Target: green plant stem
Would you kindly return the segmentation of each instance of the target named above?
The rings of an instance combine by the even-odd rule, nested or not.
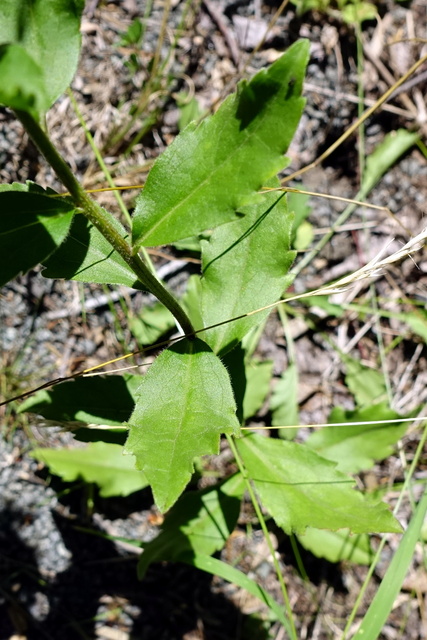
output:
[[[290,626],[291,636],[291,640],[297,640],[297,635],[288,594],[283,578],[282,574],[263,515],[246,470],[238,452],[234,440],[232,436],[226,435],[227,439],[241,473],[245,481],[247,488],[249,494],[266,541],[268,546],[280,585]]]
[[[131,246],[117,230],[110,215],[92,199],[86,193],[74,176],[71,170],[50,140],[47,134],[30,114],[22,111],[16,111],[17,116],[39,150],[53,169],[70,194],[74,203],[91,223],[98,229],[115,250],[119,253],[135,274],[140,282],[165,305],[174,316],[185,334],[194,334],[194,329],[188,317],[178,302],[174,297],[152,273],[139,255],[133,255]]]
[[[115,184],[100,151],[97,146],[94,139],[89,130],[76,100],[70,88],[66,91],[74,110],[84,131],[85,131],[86,138],[105,176],[110,187],[115,189]],[[132,224],[132,219],[120,193],[118,191],[114,191],[114,195],[119,206],[131,229]],[[140,250],[142,254],[144,262],[147,264],[151,271],[151,272],[155,274],[155,269],[148,253],[144,247],[141,247]]]

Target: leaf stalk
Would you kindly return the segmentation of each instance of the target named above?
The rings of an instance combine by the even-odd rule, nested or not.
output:
[[[88,196],[74,175],[69,167],[38,122],[29,113],[17,110],[16,115],[39,150],[68,191],[75,205],[80,208],[85,216],[99,231],[130,267],[144,287],[157,297],[174,316],[184,332],[190,338],[195,332],[190,320],[176,299],[156,277],[144,262],[139,255],[133,255],[131,246],[116,228],[109,213]]]

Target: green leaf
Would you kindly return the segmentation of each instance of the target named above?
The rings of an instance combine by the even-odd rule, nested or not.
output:
[[[356,403],[360,408],[378,402],[386,396],[386,388],[383,373],[367,367],[363,365],[357,360],[344,355],[344,361],[347,373],[345,377],[346,384],[351,392],[354,396]]]
[[[294,258],[294,253],[289,251],[292,217],[287,212],[285,195],[272,192],[265,195],[259,204],[246,207],[242,210],[246,215],[240,220],[218,228],[212,234],[210,241],[202,241],[202,313],[205,327],[236,317],[277,301],[291,281],[287,274]],[[205,332],[204,337],[215,353],[223,354],[239,342],[252,327],[257,325],[269,314],[270,310],[266,310]],[[268,184],[276,186],[280,183],[275,179]]]
[[[193,237],[185,238],[173,243],[173,245],[178,251],[187,252],[197,257],[200,253],[200,236],[191,236]]]
[[[403,581],[412,561],[416,544],[418,542],[427,510],[427,491],[426,489],[400,542],[398,549],[393,554],[392,560],[374,598],[371,603],[368,610],[363,619],[357,632],[353,635],[354,640],[373,640],[378,637],[393,607],[394,602],[401,589]],[[404,630],[401,626],[402,638],[404,637]]]
[[[241,343],[239,343],[233,350],[228,352],[222,359],[222,361],[229,375],[233,391],[234,398],[236,403],[236,415],[239,423],[243,424],[244,420],[244,400],[246,393],[247,380],[246,379],[246,369],[245,362],[246,352]]]
[[[202,115],[203,111],[197,99],[194,95],[192,97],[190,93],[182,92],[175,94],[175,98],[180,114],[178,124],[179,131],[181,131],[194,120],[198,120]]]
[[[378,11],[374,4],[358,0],[358,1],[353,4],[348,4],[342,8],[341,14],[344,21],[348,24],[360,24],[366,20],[373,20],[378,18]]]
[[[71,82],[77,67],[80,45],[80,20],[84,5],[84,0],[0,0],[0,45],[13,45],[13,51],[8,61],[7,74],[8,82],[13,76],[13,64],[15,68],[13,82],[13,94],[6,86],[2,64],[0,63],[2,86],[0,90],[0,101],[13,108],[21,109],[31,112],[44,112],[62,94]],[[16,101],[19,94],[26,98],[26,104],[18,106]],[[36,91],[36,100],[32,102],[29,91]],[[22,56],[14,45],[19,45],[20,50],[26,52],[26,57]],[[34,76],[30,77],[33,69]]]
[[[69,234],[66,240],[61,246],[44,264],[43,276],[47,278],[59,278],[70,279],[85,282],[90,282],[108,284],[119,284],[138,289],[144,289],[143,285],[138,281],[134,273],[123,259],[113,248],[100,232],[83,216],[79,215],[75,217]],[[112,222],[123,237],[127,236],[126,232],[117,220],[110,218]]]
[[[30,456],[45,463],[55,475],[60,476],[64,481],[71,482],[80,478],[89,483],[96,483],[99,487],[101,497],[126,496],[134,492],[145,488],[148,484],[142,472],[135,469],[135,460],[130,457],[123,455],[123,446],[99,442],[90,443],[86,448],[70,449],[58,449],[38,448],[30,452]]]
[[[272,426],[291,426],[299,424],[298,397],[298,369],[292,362],[283,373],[275,387],[271,397],[270,406],[272,414]],[[297,429],[279,429],[279,436],[285,439],[291,439],[295,436]]]
[[[224,366],[203,341],[197,338],[192,340],[184,339],[161,353],[143,378],[138,394],[135,410],[129,420],[130,431],[125,450],[136,457],[138,467],[144,471],[152,488],[156,504],[161,511],[166,511],[175,502],[186,486],[194,469],[193,461],[196,456],[218,453],[220,433],[238,432],[239,424],[235,414],[236,408],[229,377]]]
[[[146,545],[138,564],[138,578],[143,578],[151,562],[170,560],[179,560],[183,553],[190,551],[210,555],[223,548],[236,525],[240,510],[240,504],[245,488],[245,484],[241,474],[236,474],[218,486],[201,491],[185,493],[167,515],[160,534],[152,541]]]
[[[427,342],[427,312],[422,309],[418,309],[411,313],[407,313],[401,314],[404,320],[411,328],[415,333],[422,337],[425,342]]]
[[[373,466],[376,460],[381,460],[389,456],[393,451],[395,443],[403,436],[409,423],[379,424],[375,420],[399,419],[401,417],[384,403],[352,411],[347,411],[339,407],[334,408],[329,417],[329,422],[333,423],[362,422],[369,422],[369,424],[331,427],[320,429],[312,433],[306,442],[308,446],[324,457],[337,463],[337,468],[343,472],[352,473],[368,469]]]
[[[298,229],[304,222],[311,212],[311,207],[308,203],[309,201],[309,196],[305,194],[290,191],[287,195],[288,210],[293,213],[293,221],[291,243],[293,248],[296,248],[294,244],[298,234]],[[298,184],[298,188],[304,189],[304,185]]]
[[[300,96],[305,68],[308,58],[308,41],[302,40],[293,45],[287,52],[267,69],[260,70],[250,82],[243,81],[239,84],[237,92],[228,98],[213,116],[204,120],[199,125],[191,124],[183,131],[157,160],[150,173],[144,188],[138,197],[134,217],[133,240],[134,246],[164,244],[191,236],[234,219],[237,210],[254,199],[256,192],[285,166],[284,154],[292,139],[305,102]]]
[[[189,277],[185,294],[182,298],[181,303],[189,318],[195,330],[203,328],[203,322],[201,314],[200,302],[202,289],[201,288],[201,279],[199,275],[194,274]]]
[[[23,47],[17,44],[0,45],[0,75],[1,79],[0,90],[0,104],[6,105],[12,109],[26,111],[36,116],[39,112],[47,111],[50,105],[46,92],[43,73],[40,67],[26,51]]]
[[[134,45],[140,45],[141,43],[144,31],[144,26],[139,18],[135,18],[131,23],[128,28],[126,32],[122,34],[119,42],[118,46],[122,47],[126,47]]]
[[[362,184],[362,191],[367,194],[373,187],[395,162],[415,144],[419,138],[419,134],[407,131],[408,130],[400,129],[386,135],[382,143],[378,145],[374,152],[368,156]]]
[[[303,547],[318,557],[327,559],[330,562],[336,563],[346,561],[362,565],[369,565],[372,561],[373,554],[370,545],[370,540],[368,534],[360,534],[356,536],[352,536],[348,530],[336,531],[331,531],[316,529],[308,526],[303,536],[298,536],[298,540]]]
[[[273,439],[252,434],[236,442],[239,452],[263,504],[268,510],[278,525],[288,534],[292,533],[303,534],[307,526],[332,530],[347,528],[354,533],[383,532],[387,531],[400,532],[401,528],[384,503],[373,504],[353,489],[354,483],[353,479],[338,471],[335,464],[323,458],[304,445]]]
[[[0,287],[21,273],[25,273],[46,258],[57,249],[67,235],[75,210],[75,206],[64,198],[54,198],[31,191],[27,185],[2,185],[0,192]]]
[[[296,232],[296,236],[294,244],[294,248],[298,251],[303,251],[307,249],[310,245],[314,237],[314,230],[313,225],[307,221],[303,221],[298,228]]]
[[[273,365],[273,361],[261,361],[251,360],[249,364],[245,368],[246,386],[243,404],[243,415],[245,420],[255,415],[262,405],[269,391],[272,374]]]
[[[88,423],[111,425],[120,425],[129,418],[135,404],[134,397],[143,377],[127,374],[123,376],[109,375],[105,377],[98,376],[89,378],[80,378],[56,386],[50,391],[43,390],[23,402],[19,408],[19,413],[26,412],[36,413],[50,420],[67,421],[78,421]]]
[[[176,327],[174,319],[170,311],[164,307],[161,303],[155,303],[152,307],[144,308],[140,316],[134,316],[130,319],[129,326],[132,333],[140,345],[151,345],[171,329]]]

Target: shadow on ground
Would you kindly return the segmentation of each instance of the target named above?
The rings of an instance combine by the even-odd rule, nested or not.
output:
[[[129,632],[133,638],[177,640],[192,632],[191,636],[214,640],[265,638],[265,632],[260,623],[241,614],[237,608],[221,594],[214,593],[211,588],[211,576],[187,566],[178,564],[151,566],[143,582],[138,581],[136,575],[136,557],[120,554],[113,542],[76,530],[77,521],[53,513],[56,526],[68,551],[73,555],[69,568],[48,580],[41,575],[34,552],[20,539],[19,531],[28,515],[18,510],[6,509],[0,515],[0,640],[5,640],[17,633],[30,640],[74,640],[78,638],[96,638],[99,625],[109,626]]]

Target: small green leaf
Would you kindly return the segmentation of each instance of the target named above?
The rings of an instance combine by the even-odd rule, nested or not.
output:
[[[353,489],[354,480],[337,470],[335,464],[323,458],[304,445],[273,439],[252,434],[236,442],[248,472],[262,501],[278,525],[288,534],[292,533],[303,534],[307,526],[332,530],[347,528],[354,533],[383,532],[400,532],[401,528],[384,503],[373,504]]]
[[[51,420],[92,423],[110,425],[120,425],[129,418],[135,403],[134,399],[137,389],[141,383],[142,376],[126,374],[122,376],[109,375],[105,377],[98,376],[91,378],[79,378],[56,386],[50,391],[43,390],[23,402],[19,408],[19,413],[30,412],[41,415],[47,419]]]
[[[343,8],[341,12],[343,20],[348,24],[360,24],[364,21],[369,20],[373,20],[378,18],[378,11],[374,4],[358,0],[358,1],[353,4],[348,4]]]
[[[85,282],[90,282],[108,284],[119,284],[138,289],[144,289],[143,285],[137,280],[136,276],[127,264],[104,237],[82,214],[75,217],[68,236],[66,240],[61,246],[49,259],[44,261],[45,268],[42,273],[43,277],[70,279]],[[117,220],[111,217],[111,221],[125,238],[127,233]]]
[[[287,52],[267,69],[260,70],[250,82],[242,81],[236,93],[229,97],[213,116],[202,121],[199,125],[191,124],[183,131],[157,160],[150,173],[144,188],[138,197],[134,216],[133,241],[135,246],[164,244],[191,236],[234,219],[238,209],[254,199],[256,192],[285,166],[284,154],[292,139],[304,105],[301,93],[304,72],[308,57],[308,41],[302,40],[293,45]]]
[[[182,239],[173,243],[173,245],[178,251],[187,252],[196,256],[200,254],[200,236],[193,236],[191,237]]]
[[[289,251],[292,217],[288,214],[284,195],[272,192],[265,195],[260,203],[241,209],[246,215],[240,220],[220,227],[213,232],[209,241],[202,241],[202,313],[205,327],[236,317],[277,301],[290,283],[288,273],[294,257],[294,252]],[[239,342],[251,328],[261,323],[270,311],[266,310],[205,332],[204,337],[215,353],[223,354]],[[268,186],[279,186],[278,179],[273,179]]]
[[[156,504],[161,511],[166,511],[178,498],[190,479],[194,468],[193,461],[196,456],[218,453],[220,433],[238,432],[239,424],[235,414],[236,408],[229,377],[225,368],[219,359],[201,339],[184,339],[162,352],[145,375],[138,390],[135,410],[129,420],[130,431],[125,450],[136,457],[138,467],[144,471],[152,488]]]
[[[240,474],[236,474],[218,486],[195,492],[191,492],[184,494],[167,515],[160,534],[152,541],[146,545],[138,564],[138,577],[142,579],[151,563],[156,561],[171,560],[177,561],[187,551],[209,555],[223,548],[236,525],[240,510],[240,504],[245,488],[244,480]]]
[[[1,286],[19,274],[27,272],[54,252],[63,241],[67,234],[75,211],[75,206],[64,198],[54,198],[31,191],[27,185],[15,185],[2,185],[0,192],[0,252],[1,256],[0,273],[0,282]]]
[[[330,562],[336,563],[346,561],[362,565],[369,565],[372,561],[373,554],[371,549],[369,536],[365,534],[360,534],[356,536],[352,536],[348,530],[336,531],[331,531],[316,529],[308,526],[303,536],[298,536],[298,540],[303,547],[318,557],[327,559]]]
[[[381,460],[389,456],[393,451],[395,443],[403,436],[409,423],[379,424],[375,420],[383,420],[398,419],[400,416],[384,403],[352,411],[347,411],[339,407],[334,408],[329,417],[329,422],[333,423],[360,422],[369,422],[369,424],[331,427],[317,430],[310,435],[306,442],[308,446],[324,457],[337,463],[337,468],[343,472],[352,473],[371,468],[376,460]]]
[[[294,244],[298,233],[298,229],[304,222],[311,212],[311,207],[308,203],[309,199],[308,195],[302,193],[292,192],[287,193],[288,210],[293,214],[293,224],[292,229],[291,244],[293,248],[296,248]],[[298,188],[304,189],[304,185],[298,184]]]
[[[194,120],[198,120],[202,115],[203,111],[196,97],[184,92],[180,92],[175,95],[176,102],[180,112],[178,124],[179,131],[181,131]]]
[[[357,360],[344,355],[344,361],[347,373],[345,377],[346,384],[351,392],[354,396],[356,403],[359,407],[364,407],[379,401],[386,396],[386,388],[383,374],[380,372],[367,367],[363,365]]]
[[[117,46],[124,47],[135,45],[140,45],[144,31],[144,26],[139,18],[135,18],[129,26],[126,32],[122,34],[119,42]]]
[[[155,303],[152,307],[144,308],[139,316],[134,316],[130,319],[129,326],[132,333],[140,345],[151,345],[171,329],[175,327],[175,322],[171,312],[159,303]]]
[[[404,320],[416,334],[418,334],[427,344],[427,312],[422,309],[418,309],[411,313],[407,313],[401,314]]]
[[[123,447],[119,445],[97,442],[88,444],[86,448],[70,449],[58,449],[38,448],[33,450],[30,454],[34,458],[43,462],[50,468],[51,472],[68,482],[74,481],[80,478],[89,483],[96,483],[99,487],[101,497],[126,496],[134,492],[145,488],[148,484],[142,472],[135,469],[135,460],[123,454]]]
[[[201,315],[200,301],[202,289],[201,288],[201,279],[199,275],[194,274],[189,277],[185,294],[182,298],[181,303],[189,318],[195,330],[203,328],[203,321]]]
[[[261,361],[251,360],[249,364],[245,368],[246,386],[243,404],[243,415],[245,420],[255,415],[262,405],[269,391],[272,374],[273,365],[273,361]]]
[[[395,162],[415,144],[419,138],[419,134],[402,129],[400,129],[386,135],[383,141],[367,159],[362,186],[362,191],[367,194],[373,187]]]
[[[85,0],[0,0],[0,45],[17,45],[28,54],[25,60],[20,56],[19,60],[15,57],[12,61],[15,65],[15,75],[13,82],[15,97],[20,93],[28,98],[29,87],[35,88],[37,83],[37,101],[32,105],[27,99],[27,105],[18,106],[7,101],[8,90],[5,86],[5,77],[0,63],[2,86],[0,93],[0,101],[10,107],[32,112],[44,112],[63,93],[70,83],[77,67],[80,45],[80,20]],[[12,67],[10,67],[7,78],[11,79]],[[34,68],[34,78],[30,77],[29,72]],[[32,66],[28,60],[32,59]]]
[[[50,105],[46,92],[43,71],[22,46],[15,44],[0,45],[0,75],[1,79],[0,90],[0,103],[5,105],[12,109],[25,111],[37,116],[39,112],[47,111]]]
[[[307,249],[310,245],[314,237],[314,230],[312,225],[307,221],[303,221],[298,228],[296,232],[296,236],[294,244],[294,248],[298,251],[303,251]]]
[[[272,426],[291,426],[299,424],[298,400],[298,371],[296,365],[291,363],[284,372],[275,387],[271,397],[270,406],[272,414]],[[297,429],[280,429],[279,436],[285,439],[292,439],[295,435]]]

